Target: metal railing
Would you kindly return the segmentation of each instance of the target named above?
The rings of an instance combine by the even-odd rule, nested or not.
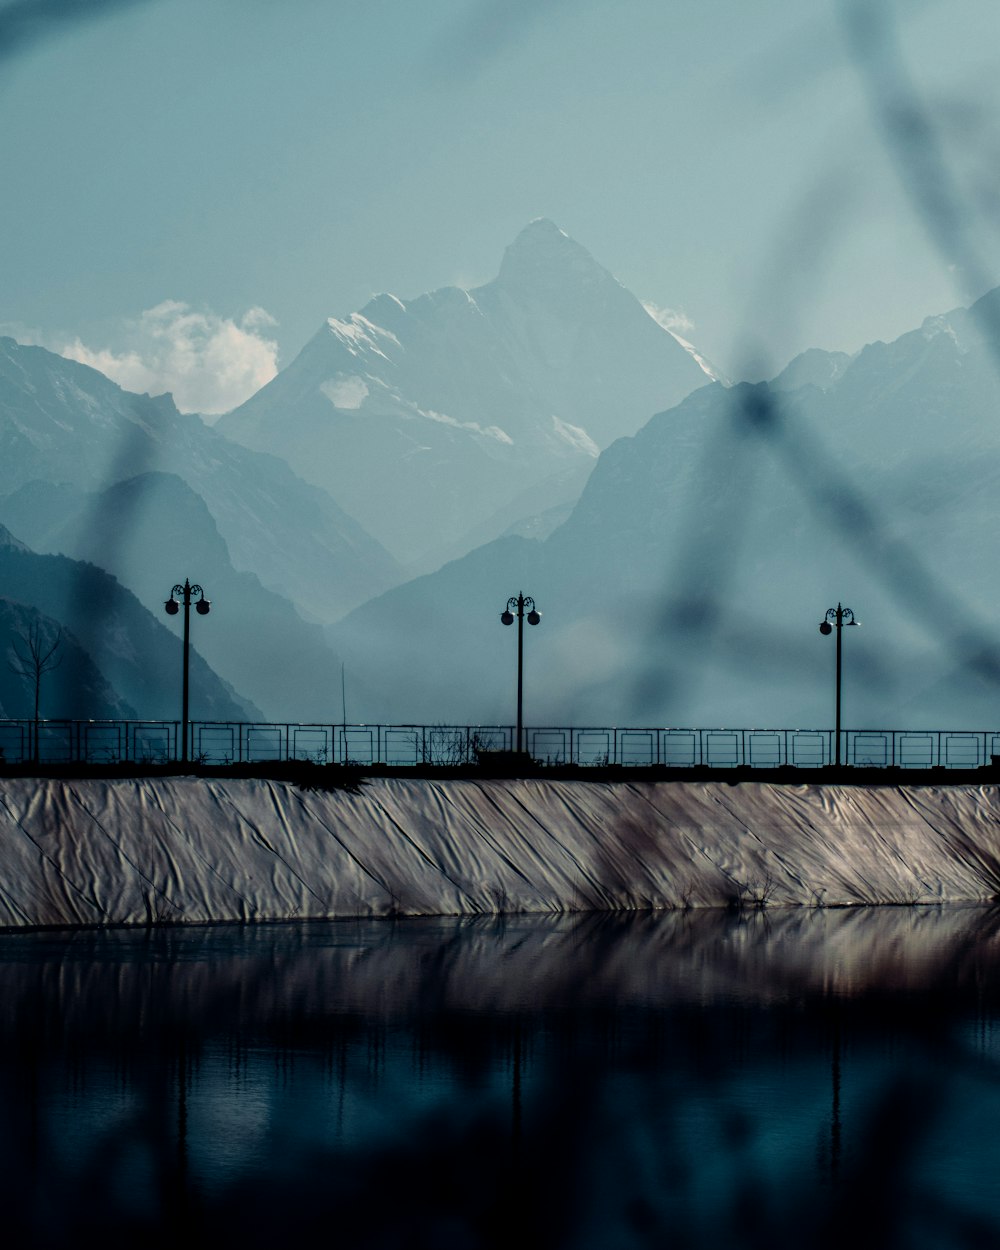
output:
[[[442,766],[475,763],[483,753],[514,750],[514,726],[360,725],[195,721],[189,725],[191,761],[215,765],[300,761],[341,765]],[[576,727],[525,728],[526,751],[533,760],[549,765],[732,768],[824,767],[835,758],[833,730]],[[0,760],[9,763],[163,764],[179,758],[181,721],[132,721],[0,720]],[[989,765],[1000,752],[1000,731],[913,730],[847,730],[841,734],[841,758],[852,767],[973,769]]]

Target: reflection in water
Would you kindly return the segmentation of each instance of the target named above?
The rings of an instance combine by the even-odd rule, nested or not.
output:
[[[1000,1235],[999,1154],[1000,916],[982,908],[886,908],[842,911],[703,912],[476,921],[447,919],[1,935],[0,946],[0,1194],[9,1235],[22,1244],[172,1244],[199,1234],[254,1246],[314,1238],[340,1246],[472,1247],[516,1244],[583,1247],[810,1244],[933,1247],[979,1245]]]

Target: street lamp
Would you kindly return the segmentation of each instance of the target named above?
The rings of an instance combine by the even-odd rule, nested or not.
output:
[[[172,616],[178,614],[182,605],[184,612],[183,646],[182,715],[182,739],[181,760],[186,763],[188,759],[189,715],[189,661],[190,639],[190,608],[193,601],[199,614],[206,615],[210,612],[210,602],[199,585],[191,585],[187,579],[183,585],[176,584],[172,589],[171,596],[165,603],[166,613]],[[180,603],[176,596],[182,597]]]
[[[518,755],[523,751],[523,623],[526,615],[529,624],[534,626],[540,623],[541,615],[536,609],[533,598],[520,594],[516,597],[510,597],[500,619],[505,626],[513,625],[516,616],[518,627],[517,676],[517,715],[516,748]]]
[[[836,628],[836,716],[835,739],[835,763],[839,768],[841,761],[841,695],[842,673],[842,626],[860,626],[860,622],[856,620],[853,611],[849,608],[843,608],[839,602],[836,609],[829,609],[819,627],[821,634],[828,635]]]

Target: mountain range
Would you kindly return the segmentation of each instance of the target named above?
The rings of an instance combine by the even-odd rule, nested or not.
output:
[[[830,725],[833,646],[815,627],[841,601],[865,623],[845,636],[845,721],[873,725],[991,725],[1000,693],[1000,658],[992,634],[1000,599],[989,571],[1000,481],[1000,293],[935,318],[891,343],[873,343],[854,355],[811,349],[767,383],[725,385],[580,246],[542,219],[517,236],[493,282],[466,292],[449,287],[409,301],[381,295],[358,314],[330,320],[271,384],[212,428],[162,397],[130,395],[91,368],[0,339],[0,520],[14,535],[3,549],[7,630],[65,628],[80,652],[73,705],[176,717],[176,665],[152,657],[177,653],[161,603],[185,576],[204,585],[214,609],[193,631],[206,665],[199,716],[338,721],[341,665],[345,665],[351,720],[508,724],[513,719],[514,635],[498,618],[510,595],[533,594],[544,619],[526,638],[526,715],[528,723]],[[4,686],[4,708],[24,694]]]
[[[170,396],[136,395],[123,390],[98,371],[40,348],[0,337],[0,497],[36,482],[69,486],[85,492],[100,491],[117,482],[156,472],[177,474],[202,498],[227,545],[235,567],[255,573],[265,586],[291,600],[308,618],[326,623],[400,579],[401,572],[390,555],[324,492],[300,480],[283,460],[248,450],[206,425],[197,415],[179,413]],[[165,567],[161,573],[166,586],[196,570],[185,570],[183,551],[176,552],[181,567]],[[116,567],[116,535],[108,534],[107,567]],[[133,517],[123,512],[119,517],[118,539],[127,534]],[[43,507],[33,525],[37,531],[47,523]]]
[[[285,369],[240,407],[220,419],[216,428],[252,448],[284,456],[305,479],[323,487],[406,565],[427,570],[529,518],[575,500],[600,451],[620,436],[634,434],[653,412],[668,407],[710,380],[697,358],[581,246],[545,218],[527,225],[506,251],[496,280],[469,291],[449,286],[409,301],[384,293],[347,318],[330,318]]]
[[[843,601],[865,625],[845,637],[845,715],[853,725],[989,726],[1000,714],[1000,662],[994,637],[1000,594],[990,571],[1000,484],[999,292],[972,307],[934,318],[892,343],[873,343],[854,356],[810,351],[770,384],[704,387],[603,452],[569,518],[542,541],[508,536],[359,607],[328,633],[348,666],[377,693],[367,715],[478,723],[513,720],[514,640],[498,623],[506,598],[522,590],[535,598],[544,620],[526,636],[526,716],[531,724],[713,724],[830,726],[833,719],[833,646],[816,631],[826,611]]]
[[[183,558],[183,567],[198,571],[196,580],[213,606],[207,619],[196,618],[192,634],[201,654],[217,674],[256,705],[267,720],[334,720],[341,700],[341,671],[319,625],[305,621],[288,599],[264,587],[256,574],[235,570],[226,545],[205,502],[176,474],[146,473],[93,493],[37,482],[0,501],[0,516],[36,550],[61,553],[95,565],[109,564],[109,553],[114,553],[113,573],[170,630],[180,636],[183,618],[164,616],[163,607],[174,580],[163,575]],[[130,518],[128,529],[121,533],[121,517]]]

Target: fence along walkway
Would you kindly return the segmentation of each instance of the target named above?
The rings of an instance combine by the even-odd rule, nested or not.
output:
[[[216,765],[297,760],[328,764],[384,765],[401,767],[474,763],[482,751],[512,751],[516,734],[513,726],[283,724],[197,721],[190,724],[189,754],[192,761]],[[732,768],[823,767],[836,758],[832,730],[541,727],[525,729],[526,749],[533,760],[551,765]],[[9,763],[163,763],[180,757],[181,722],[131,721],[8,720],[0,720],[0,760]],[[855,767],[946,768],[972,769],[989,765],[993,756],[1000,755],[1000,731],[913,730],[849,730],[842,733],[842,760]]]

